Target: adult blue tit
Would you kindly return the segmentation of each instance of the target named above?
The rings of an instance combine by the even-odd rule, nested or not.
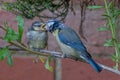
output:
[[[52,33],[56,39],[64,55],[65,54],[66,56],[73,57],[74,57],[81,60],[82,61],[84,61],[90,64],[97,72],[101,72],[102,70],[102,68],[94,61],[89,53],[88,53],[86,48],[82,42],[80,38],[74,30],[61,22],[57,20],[53,19],[51,20],[50,20],[47,22],[46,23],[44,27],[45,27],[45,29]]]
[[[40,51],[42,49],[46,48],[48,40],[48,36],[47,31],[42,29],[41,26],[44,24],[38,21],[34,21],[36,22],[33,22],[31,27],[29,28],[27,33],[28,45],[30,48],[31,49],[35,51]]]

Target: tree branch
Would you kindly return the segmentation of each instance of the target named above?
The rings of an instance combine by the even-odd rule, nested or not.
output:
[[[106,70],[117,74],[120,75],[120,71],[117,70],[109,67],[102,64],[98,63],[102,68]]]
[[[54,56],[56,54],[58,55],[54,57],[61,58],[62,60],[63,56],[62,58],[62,53],[53,51],[46,50],[42,50],[39,52],[33,51],[29,49],[25,48],[26,49],[21,48],[23,49],[17,48],[9,48],[9,50],[16,51],[27,51],[33,53],[31,54],[35,54],[45,56],[52,56],[50,55]],[[103,69],[114,73],[120,75],[120,71],[114,69],[102,64],[98,63]],[[3,47],[0,47],[1,50]],[[68,56],[67,58],[69,58]],[[81,61],[80,59],[79,61]],[[43,55],[43,53],[44,53],[44,54]],[[75,59],[74,58],[74,60],[75,60]]]
[[[39,52],[33,51],[25,46],[25,45],[22,44],[24,43],[20,43],[16,41],[9,41],[11,42],[7,42],[10,43],[12,45],[16,46],[16,48],[9,47],[8,49],[12,51],[28,51],[30,53],[38,55],[47,56],[48,57],[49,56],[53,56],[57,58],[69,58],[75,60],[77,59],[74,57],[72,58],[68,56],[67,57],[63,57],[63,54],[59,52],[51,51],[46,50],[42,50]],[[120,75],[120,71],[114,69],[99,63],[98,63],[103,69],[114,73]],[[5,30],[5,27],[4,29],[1,25],[0,28],[3,28],[1,29]],[[3,40],[4,39],[1,35],[0,38],[1,39]],[[0,49],[4,48],[5,47],[0,47]],[[81,61],[81,59],[78,60]]]

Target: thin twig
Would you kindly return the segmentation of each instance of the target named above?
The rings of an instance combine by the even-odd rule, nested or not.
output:
[[[14,51],[26,51],[24,49],[16,47],[10,47],[12,46],[8,47],[9,50]],[[0,47],[0,49],[4,49],[6,47]]]
[[[33,51],[30,49],[22,45],[17,42],[12,41],[8,43],[15,45],[13,46],[19,47],[25,50],[26,51],[27,51],[34,54],[38,54],[44,56],[50,56],[50,54],[45,54],[34,51]]]
[[[103,68],[103,69],[114,73],[120,75],[120,71],[109,67],[100,63],[97,64]],[[81,61],[81,59],[77,59],[80,61]]]
[[[117,70],[109,67],[102,64],[98,63],[102,68],[108,71],[110,71],[119,75],[120,75],[120,71]]]
[[[0,28],[5,31],[7,30],[2,26],[0,24]]]

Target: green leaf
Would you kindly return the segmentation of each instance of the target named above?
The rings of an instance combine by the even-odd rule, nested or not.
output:
[[[18,23],[18,27],[19,37],[18,41],[21,42],[22,40],[22,38],[24,30],[24,20],[21,16],[17,16],[16,19]]]
[[[114,62],[119,63],[118,59],[119,60],[120,60],[120,56],[115,56],[117,55],[113,54],[112,53],[111,58]]]
[[[105,31],[109,30],[109,28],[102,27],[97,29],[99,30],[97,31]]]
[[[120,42],[118,45],[118,46],[120,50]]]
[[[4,58],[8,55],[9,51],[8,48],[2,48],[4,49],[0,49],[0,61],[4,60]]]
[[[4,21],[4,27],[3,25],[4,29],[7,29],[9,27],[7,21]]]
[[[114,6],[114,1],[110,1],[109,6],[108,4],[108,8],[113,8]]]
[[[119,18],[120,14],[120,10],[117,10],[115,16],[114,15],[115,19]]]
[[[45,64],[45,68],[51,72],[53,72],[53,68],[54,67],[50,66],[50,63],[53,57],[49,56],[51,57],[48,57]]]
[[[115,63],[116,61],[116,56],[117,55],[113,54],[112,53],[111,58]]]
[[[114,46],[113,40],[111,39],[109,40],[107,40],[104,44],[104,46]]]
[[[9,66],[13,66],[13,58],[11,54],[9,54],[7,58],[7,63]]]
[[[89,6],[86,8],[91,9],[100,9],[105,7],[102,6]]]
[[[103,14],[101,15],[107,18],[111,18],[111,16],[107,14]]]
[[[113,69],[118,70],[118,67],[120,66],[113,66]]]
[[[45,57],[41,56],[39,56],[40,61],[43,63],[45,63]]]
[[[12,28],[8,28],[6,34],[4,38],[4,40],[9,42],[12,41],[18,40],[18,35]]]

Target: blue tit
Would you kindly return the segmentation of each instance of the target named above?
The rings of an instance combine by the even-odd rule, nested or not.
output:
[[[67,57],[68,55],[70,59],[70,57],[73,58],[71,57],[75,58],[74,57],[81,60],[82,61],[84,61],[90,64],[97,72],[101,72],[102,70],[102,68],[93,60],[91,56],[88,52],[86,48],[82,42],[80,38],[74,30],[61,22],[57,20],[53,19],[54,20],[50,20],[47,22],[46,23],[44,27],[44,28],[53,34],[57,41],[64,55],[65,54]]]
[[[38,52],[42,49],[45,49],[47,45],[48,39],[48,37],[47,30],[44,30],[40,27],[44,24],[38,21],[36,21],[32,23],[32,25],[28,30],[27,34],[28,44],[29,48],[35,51],[39,51]]]

